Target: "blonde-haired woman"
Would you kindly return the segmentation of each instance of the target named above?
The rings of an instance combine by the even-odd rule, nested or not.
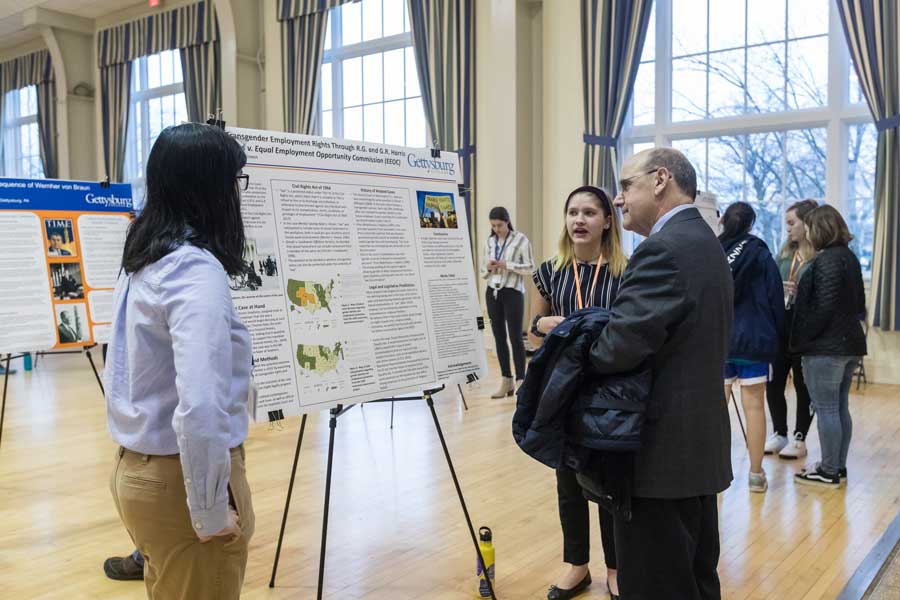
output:
[[[532,276],[539,295],[529,337],[535,346],[540,345],[543,337],[574,311],[587,307],[609,308],[616,296],[627,261],[622,246],[618,216],[607,193],[593,186],[581,186],[570,193],[564,206],[565,224],[560,236],[557,256],[541,264]],[[562,467],[557,470],[557,487],[560,519],[564,538],[564,561],[572,567],[548,592],[548,600],[562,600],[575,597],[591,584],[589,568],[590,528],[589,507],[572,469]],[[607,567],[607,584],[611,595],[616,599],[618,592],[612,514],[601,508],[599,512],[602,543]]]
[[[778,356],[772,363],[772,376],[766,386],[766,395],[773,426],[773,435],[766,441],[765,454],[776,454],[785,459],[803,458],[807,453],[805,441],[812,422],[810,407],[810,395],[803,376],[800,356],[789,353],[787,346],[787,330],[785,333]],[[776,260],[784,284],[786,314],[785,323],[790,324],[794,317],[794,307],[797,284],[816,253],[807,237],[807,232],[803,217],[819,206],[815,200],[806,199],[790,205],[785,214],[786,238]],[[788,438],[786,387],[788,376],[792,371],[797,400],[795,426],[792,439]]]

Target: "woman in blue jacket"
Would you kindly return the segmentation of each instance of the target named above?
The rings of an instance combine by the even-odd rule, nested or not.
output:
[[[730,396],[734,384],[741,387],[741,399],[747,422],[747,439],[750,461],[749,488],[751,492],[765,492],[767,488],[766,476],[762,466],[766,429],[764,405],[765,387],[770,378],[770,364],[777,356],[785,319],[783,283],[778,268],[765,242],[750,233],[757,217],[753,209],[748,203],[738,202],[729,206],[721,220],[722,232],[719,236],[734,278],[734,320],[730,350],[724,373],[726,399]]]

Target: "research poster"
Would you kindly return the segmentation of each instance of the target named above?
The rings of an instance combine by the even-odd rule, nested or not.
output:
[[[248,157],[249,188],[242,193],[242,213],[246,235],[245,258],[251,267],[246,275],[231,280],[235,306],[252,335],[257,420],[274,420],[340,404],[357,403],[479,378],[486,367],[480,313],[463,200],[457,195],[458,159],[452,152],[432,158],[431,151],[236,128],[228,130],[244,147]]]
[[[105,188],[98,183],[47,179],[36,180],[0,178],[0,323],[0,353],[72,348],[108,342],[111,333],[112,297],[121,260],[123,246],[132,208],[131,185],[115,183]]]

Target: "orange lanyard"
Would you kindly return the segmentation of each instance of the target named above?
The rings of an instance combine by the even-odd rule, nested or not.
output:
[[[803,263],[803,260],[799,253],[800,252],[795,252],[790,269],[789,274],[788,281],[794,281],[794,276],[796,272]]]
[[[575,257],[573,255],[572,262],[573,273],[576,286],[576,305],[579,310],[584,308],[584,300],[582,296],[580,281]],[[598,258],[590,291],[589,299],[593,300],[594,293],[598,279],[600,268],[603,258],[602,253]]]

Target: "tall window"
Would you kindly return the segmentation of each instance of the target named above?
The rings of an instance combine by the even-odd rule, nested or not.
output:
[[[2,142],[0,146],[2,172],[4,176],[24,178],[44,178],[44,173],[40,157],[39,134],[37,119],[37,101],[35,85],[8,92],[4,97],[2,121]]]
[[[872,245],[875,132],[851,64],[834,2],[823,0],[657,0],[641,62],[631,113],[623,136],[624,154],[654,145],[673,146],[683,151],[697,168],[699,189],[715,193],[721,208],[741,199],[755,206],[758,218],[755,232],[776,252],[784,239],[784,210],[794,202],[808,197],[833,204],[842,211],[855,238],[853,245],[867,274],[871,265]]]
[[[332,9],[329,14],[322,71],[320,101],[320,131],[323,136],[390,144],[423,147],[427,145],[426,126],[405,0],[364,0]]]
[[[150,150],[159,134],[166,127],[187,121],[187,114],[180,58],[177,50],[169,50],[158,54],[142,57],[134,61],[132,68],[131,104],[129,114],[126,147],[125,181],[132,184],[136,206],[140,207],[143,200],[145,169]]]

